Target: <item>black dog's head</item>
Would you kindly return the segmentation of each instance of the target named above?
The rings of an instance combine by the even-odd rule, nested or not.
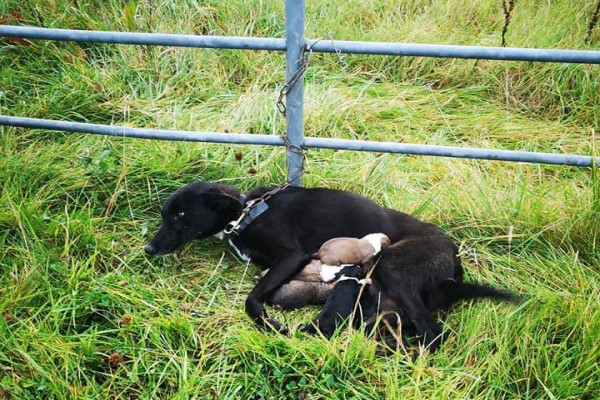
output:
[[[154,255],[163,255],[171,253],[190,241],[211,236],[221,231],[232,220],[238,216],[242,208],[239,191],[233,187],[202,182],[196,182],[185,186],[179,189],[168,198],[161,211],[162,223],[157,233],[144,248],[146,253]]]

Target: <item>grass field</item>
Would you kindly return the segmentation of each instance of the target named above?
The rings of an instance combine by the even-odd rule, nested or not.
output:
[[[343,331],[331,341],[295,334],[287,338],[258,331],[246,316],[242,305],[259,269],[238,260],[227,245],[212,238],[164,258],[146,257],[141,248],[158,226],[160,206],[173,189],[200,178],[249,188],[285,180],[284,150],[277,148],[158,142],[0,127],[0,398],[27,399],[246,399],[395,398],[420,399],[594,399],[600,397],[600,186],[597,169],[320,150],[309,150],[304,185],[348,189],[442,226],[460,246],[468,280],[506,287],[525,296],[517,307],[483,301],[456,306],[443,321],[449,339],[438,352],[414,357],[410,348],[381,356],[377,344],[355,331]],[[341,55],[314,55],[306,77],[305,135],[600,155],[600,71],[599,66]],[[283,54],[272,53],[11,40],[0,41],[0,114],[155,128],[281,134],[285,123],[274,107],[285,70]],[[1,1],[0,23],[84,29],[283,37],[283,1],[117,0]],[[313,38],[485,45],[500,46],[504,17],[500,0],[342,1],[307,1],[307,36]],[[600,48],[600,25],[591,31],[589,45],[584,42],[595,4],[584,0],[516,1],[506,36],[507,46],[588,49]],[[294,331],[319,311],[315,309],[270,313]]]

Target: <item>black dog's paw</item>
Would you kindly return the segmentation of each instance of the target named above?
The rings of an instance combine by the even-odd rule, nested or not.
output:
[[[268,318],[263,320],[263,328],[264,328],[269,331],[288,336],[289,332],[288,328],[282,325],[275,320],[270,318]]]
[[[443,334],[442,334],[441,330],[433,330],[433,331],[419,338],[419,343],[426,348],[429,352],[433,353],[437,351],[443,342],[444,338]]]
[[[303,326],[300,330],[300,332],[305,333],[312,335],[317,335],[319,331],[318,330],[316,326],[316,324],[311,322]]]
[[[333,335],[336,330],[331,327],[326,325],[320,325],[318,321],[314,321],[308,324],[307,324],[300,329],[301,332],[306,333],[312,335],[321,335],[327,339],[330,339]]]

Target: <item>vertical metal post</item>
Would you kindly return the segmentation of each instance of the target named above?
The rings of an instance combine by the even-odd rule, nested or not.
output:
[[[303,77],[302,75],[292,87],[286,97],[286,133],[290,146],[286,150],[286,156],[288,172],[288,181],[291,181],[293,186],[302,186],[302,173],[303,155],[298,151],[301,147],[303,142],[303,114],[304,92]],[[290,82],[291,79],[301,66],[301,60],[305,43],[304,31],[305,9],[305,0],[285,0],[286,53],[286,82]]]

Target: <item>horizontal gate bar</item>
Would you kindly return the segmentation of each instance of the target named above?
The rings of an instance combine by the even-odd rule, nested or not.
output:
[[[331,53],[335,52],[376,55],[412,56],[446,58],[482,59],[495,60],[550,62],[577,63],[600,64],[600,51],[521,48],[477,46],[423,44],[397,43],[373,42],[317,40],[308,40],[307,44],[315,52],[326,52]]]
[[[181,34],[142,33],[134,32],[97,31],[44,28],[20,26],[0,25],[0,37],[16,37],[32,39],[40,39],[60,41],[108,43],[117,44],[142,45],[176,46],[183,47],[236,49],[268,50],[275,51],[286,51],[285,39],[245,37],[187,35]]]
[[[376,142],[372,141],[307,137],[304,141],[304,148],[320,148],[376,152],[383,152],[416,155],[462,158],[520,162],[576,166],[581,167],[590,167],[594,164],[600,166],[600,157],[596,157],[595,162],[591,156],[548,153],[506,150],[500,150],[464,147],[400,143],[392,142]]]
[[[600,51],[523,48],[421,44],[352,41],[341,41],[326,39],[306,40],[313,52],[334,52],[383,55],[478,59],[549,62],[600,64]],[[153,45],[205,48],[246,49],[260,50],[286,51],[285,39],[223,36],[205,36],[173,34],[122,32],[74,30],[20,26],[0,25],[0,37],[15,37],[64,41],[113,43],[118,44]]]
[[[123,127],[95,124],[21,117],[16,117],[0,115],[0,125],[23,127],[24,128],[45,129],[70,132],[77,132],[112,136],[138,138],[146,139],[219,143],[244,144],[252,144],[278,146],[284,146],[284,141],[280,136],[276,135],[238,134],[231,133],[197,132],[171,130],[151,129]]]
[[[316,148],[393,153],[432,156],[510,161],[591,167],[593,165],[600,165],[600,157],[594,158],[590,156],[547,153],[503,150],[482,149],[478,148],[384,142],[325,138],[315,138],[305,137],[302,144],[303,148]],[[4,116],[0,115],[0,125],[96,134],[123,137],[178,141],[265,145],[276,146],[285,146],[282,137],[275,135],[247,134],[179,131],[122,127],[84,123],[20,117]]]

